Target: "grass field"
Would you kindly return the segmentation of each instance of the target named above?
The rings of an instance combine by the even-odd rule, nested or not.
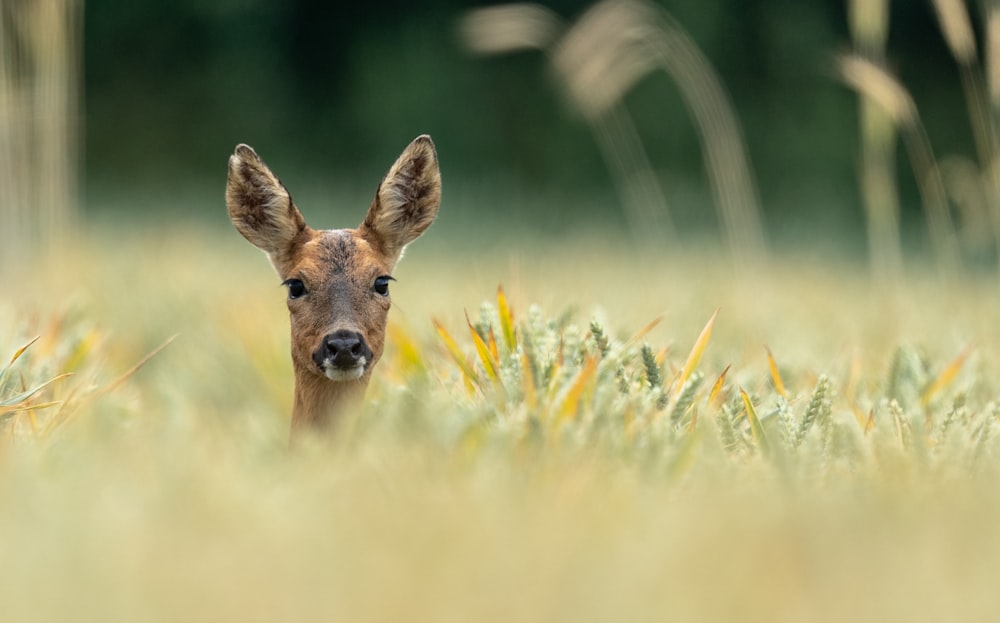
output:
[[[389,345],[373,381],[364,411],[345,421],[334,438],[287,449],[292,382],[284,294],[265,259],[232,231],[195,226],[93,232],[61,245],[57,252],[0,269],[0,366],[37,335],[0,383],[0,619],[5,621],[328,620],[345,621],[990,620],[1000,605],[995,586],[1000,564],[1000,433],[1000,302],[995,277],[968,277],[945,282],[916,264],[899,283],[872,284],[858,260],[787,253],[756,269],[735,270],[715,247],[637,250],[625,242],[582,233],[548,245],[510,240],[461,248],[437,233],[415,244],[396,272]],[[466,309],[482,340],[480,353],[465,317]],[[513,321],[495,292],[502,283]],[[29,398],[20,394],[55,379]]]

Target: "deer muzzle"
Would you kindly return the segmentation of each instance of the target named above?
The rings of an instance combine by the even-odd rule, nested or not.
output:
[[[333,381],[352,380],[362,377],[373,358],[373,354],[362,335],[356,331],[344,330],[338,330],[325,336],[320,345],[312,355],[313,360],[324,375]]]

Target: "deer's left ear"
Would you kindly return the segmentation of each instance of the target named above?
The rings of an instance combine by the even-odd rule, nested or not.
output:
[[[427,134],[418,137],[405,149],[380,183],[375,197],[359,230],[362,236],[394,258],[398,258],[406,245],[421,235],[433,222],[439,209],[441,190],[441,180],[437,156],[433,142]]]

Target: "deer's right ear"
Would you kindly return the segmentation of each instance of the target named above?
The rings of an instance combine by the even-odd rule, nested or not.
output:
[[[251,243],[267,253],[273,261],[290,251],[295,241],[306,228],[305,220],[293,203],[287,190],[250,146],[240,143],[229,160],[226,200],[229,216],[236,229]]]

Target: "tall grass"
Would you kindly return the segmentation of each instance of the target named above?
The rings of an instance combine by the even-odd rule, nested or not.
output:
[[[902,137],[923,201],[930,240],[941,269],[953,274],[968,256],[982,255],[985,250],[1000,260],[1000,195],[996,172],[997,162],[996,31],[994,2],[985,4],[986,35],[984,62],[980,57],[966,3],[959,0],[934,0],[933,6],[944,40],[957,65],[966,102],[969,123],[975,146],[975,158],[952,155],[939,163],[918,113],[918,106],[905,87],[887,70],[886,43],[889,26],[887,2],[851,1],[848,5],[855,52],[840,59],[839,68],[843,79],[860,94],[862,156],[859,170],[869,221],[869,233],[872,262],[877,273],[891,276],[901,262],[898,228],[898,204],[893,147],[897,134]],[[955,220],[960,220],[961,235],[956,231]]]
[[[0,6],[0,185],[4,190],[4,200],[0,209],[0,259],[11,261],[33,241],[50,241],[68,228],[75,218],[78,186],[80,93],[82,70],[83,0],[24,0],[3,2]]]
[[[389,343],[363,409],[344,421],[331,439],[315,439],[289,451],[287,435],[292,382],[283,296],[270,273],[231,231],[94,232],[39,262],[34,280],[1,305],[3,363],[36,335],[3,376],[0,404],[37,388],[19,410],[3,412],[0,433],[0,597],[11,620],[204,619],[265,620],[289,615],[357,620],[657,619],[663,615],[757,620],[971,617],[990,611],[993,562],[1000,551],[996,497],[1000,334],[994,321],[996,301],[975,281],[952,284],[946,301],[940,280],[914,272],[899,288],[900,315],[889,315],[861,273],[804,258],[778,263],[750,298],[719,253],[678,249],[676,256],[648,253],[605,239],[551,243],[526,272],[511,267],[509,244],[457,259],[430,236],[397,270]],[[859,565],[884,581],[860,606],[842,595],[857,583]],[[134,367],[175,332],[180,336],[136,371]],[[481,274],[504,281],[502,292],[483,287]],[[53,291],[70,297],[55,305]]]
[[[756,264],[763,260],[766,248],[756,187],[740,126],[728,94],[714,69],[682,27],[658,6],[644,0],[604,0],[591,6],[572,26],[564,27],[557,16],[534,4],[514,4],[470,11],[460,22],[465,41],[472,51],[491,54],[527,49],[546,50],[561,85],[589,123],[616,182],[632,231],[644,238],[654,232],[673,241],[677,235],[660,183],[623,101],[626,94],[641,80],[657,70],[666,73],[678,86],[700,137],[705,167],[729,249],[738,268]]]

